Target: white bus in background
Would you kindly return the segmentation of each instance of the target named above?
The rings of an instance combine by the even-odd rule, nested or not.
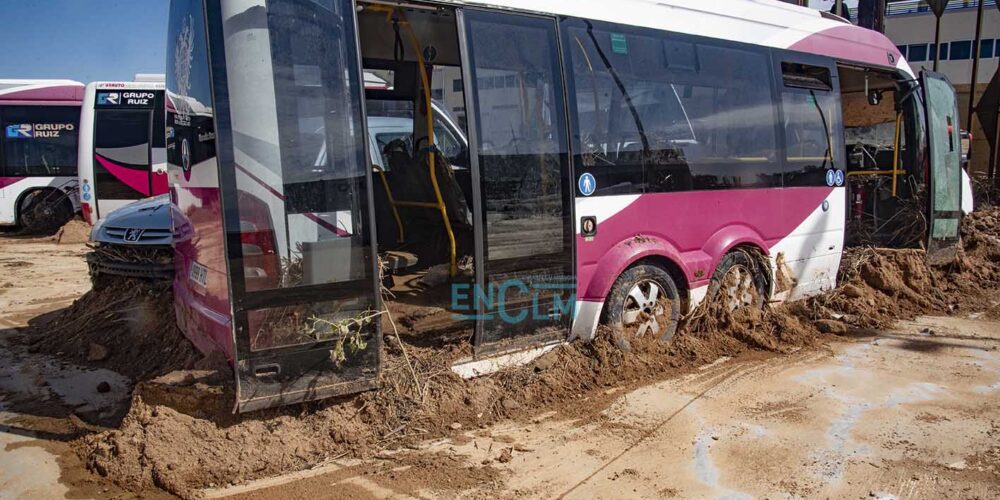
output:
[[[93,82],[86,86],[80,122],[79,171],[81,208],[85,220],[93,225],[110,212],[133,201],[167,192],[164,108],[164,90],[163,75],[140,75],[132,82]]]
[[[84,90],[83,83],[69,80],[4,80],[0,81],[0,182],[0,226],[22,226],[29,230],[43,230],[63,225],[79,208],[77,193],[77,153],[80,111]]]

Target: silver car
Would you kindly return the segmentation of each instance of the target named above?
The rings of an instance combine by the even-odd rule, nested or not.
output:
[[[86,255],[92,279],[107,274],[152,279],[171,279],[173,272],[173,255],[171,245],[172,238],[169,195],[165,194],[136,201],[111,212],[93,227],[90,238],[92,251]]]

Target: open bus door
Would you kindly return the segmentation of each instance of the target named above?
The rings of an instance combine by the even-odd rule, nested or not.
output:
[[[381,362],[380,303],[376,263],[370,163],[364,124],[364,102],[355,13],[351,0],[302,1],[292,0],[226,0],[205,3],[217,136],[217,148],[233,334],[237,409],[242,412],[347,394],[376,387]],[[198,12],[180,19],[197,19]]]
[[[932,264],[945,263],[953,259],[958,250],[960,241],[960,225],[962,214],[962,165],[958,107],[954,88],[943,74],[923,70],[920,75],[926,109],[929,158],[928,174],[929,190],[927,259]]]
[[[476,252],[477,314],[475,345],[477,357],[565,339],[569,331],[575,292],[570,176],[566,119],[555,22],[551,19],[463,8],[460,14],[461,34],[469,105]]]

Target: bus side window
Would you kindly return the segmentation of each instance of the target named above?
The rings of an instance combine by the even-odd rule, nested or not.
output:
[[[838,137],[842,129],[838,103],[833,91],[833,82],[830,68],[797,63],[781,62],[783,84],[781,93],[783,117],[782,128],[785,141],[785,168],[783,185],[787,187],[814,186],[827,186],[830,178],[827,174],[828,170],[845,168],[841,161],[844,147]]]
[[[774,130],[776,115],[770,90],[771,78],[767,66],[767,53],[754,49],[733,47],[706,40],[651,30],[621,27],[586,21],[567,20],[565,48],[569,68],[570,101],[575,107],[574,140],[577,169],[591,173],[597,181],[599,195],[753,187],[778,187],[781,181]]]

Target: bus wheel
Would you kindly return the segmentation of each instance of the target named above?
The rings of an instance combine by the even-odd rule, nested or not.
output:
[[[725,255],[716,270],[710,282],[708,293],[708,297],[722,301],[731,312],[746,307],[762,308],[767,303],[768,289],[768,279],[761,259],[745,250],[736,250]]]
[[[22,202],[19,216],[20,224],[26,232],[35,234],[53,232],[69,221],[72,216],[72,206],[65,194],[60,192],[49,190],[39,190],[27,194]]]
[[[662,341],[669,341],[676,331],[680,318],[680,297],[674,279],[663,269],[654,265],[640,264],[625,271],[616,281],[610,293],[606,306],[606,322],[613,328],[623,328],[634,329],[636,336],[657,335]]]

